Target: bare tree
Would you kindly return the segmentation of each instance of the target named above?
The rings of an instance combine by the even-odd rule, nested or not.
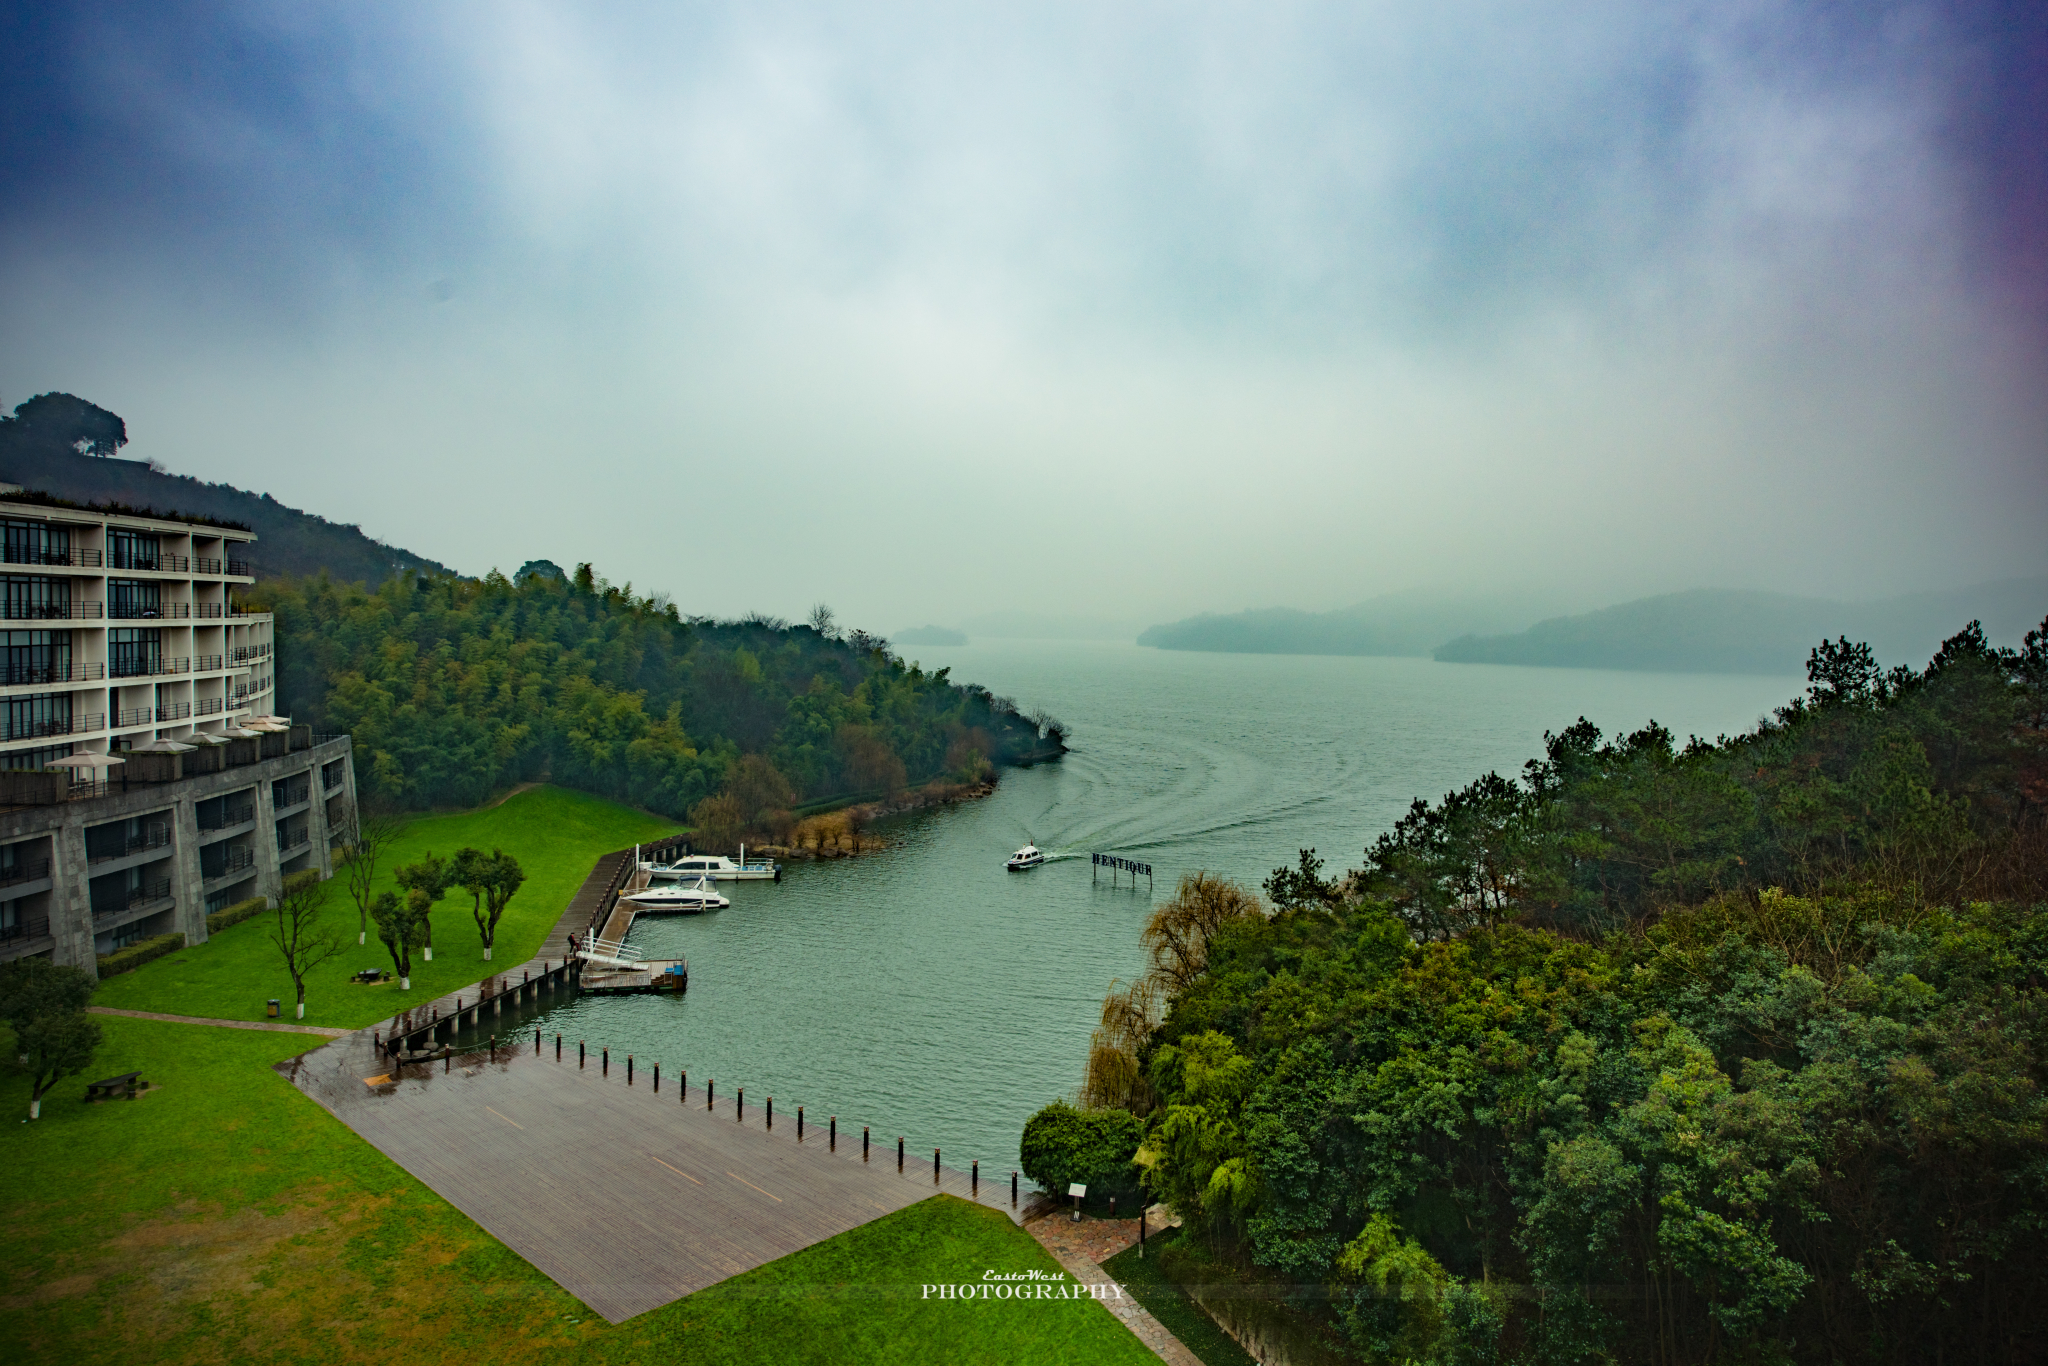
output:
[[[834,611],[827,604],[820,602],[814,606],[809,615],[808,622],[819,635],[826,639],[836,639],[839,634]]]
[[[314,969],[343,951],[341,937],[319,923],[327,900],[327,889],[316,870],[309,869],[286,878],[273,914],[272,942],[279,948],[295,986],[297,1019],[305,1019],[306,979]]]
[[[393,817],[374,813],[365,815],[358,804],[352,802],[336,828],[344,843],[342,866],[348,893],[359,912],[358,945],[366,944],[375,879],[379,862],[401,829],[401,823]]]
[[[1263,918],[1267,913],[1258,896],[1236,883],[1199,872],[1182,877],[1174,899],[1159,906],[1143,931],[1142,941],[1152,959],[1148,976],[1160,990],[1172,995],[1186,990],[1207,970],[1209,942],[1230,921]]]

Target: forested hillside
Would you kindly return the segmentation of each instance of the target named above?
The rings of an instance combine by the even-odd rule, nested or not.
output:
[[[113,456],[128,441],[126,426],[119,416],[65,393],[42,394],[16,407],[13,417],[0,417],[0,478],[80,504],[112,504],[124,509],[168,516],[198,516],[231,523],[258,534],[249,558],[258,577],[309,575],[324,570],[339,579],[376,584],[395,572],[446,574],[453,572],[438,562],[370,538],[357,526],[340,524],[287,506],[264,494],[166,472],[153,464]]]
[[[536,573],[514,583],[495,572],[480,581],[406,576],[371,590],[324,576],[259,584],[259,600],[276,611],[281,705],[317,730],[353,733],[359,782],[373,800],[404,807],[475,804],[508,784],[541,777],[680,817],[714,793],[733,797],[741,825],[758,827],[805,800],[858,793],[885,793],[936,777],[982,777],[990,766],[1057,754],[1064,739],[1051,717],[1022,717],[1010,701],[905,664],[872,636],[837,631],[828,620],[797,626],[763,618],[724,623],[682,618],[673,605],[606,584],[584,564],[569,582]]]
[[[1976,625],[1947,641],[1926,669],[1880,671],[1867,650],[1841,640],[1812,652],[1809,692],[1750,735],[1681,745],[1658,726],[1611,740],[1581,719],[1515,780],[1491,775],[1410,813],[1347,878],[1328,879],[1311,851],[1267,882],[1271,906],[1225,884],[1192,878],[1151,923],[1152,972],[1105,1003],[1083,1099],[1144,1117],[1143,1179],[1205,1235],[1218,1279],[1243,1278],[1369,1362],[2018,1362],[2037,1359],[2048,1323],[2048,624],[2016,650],[1990,648]]]

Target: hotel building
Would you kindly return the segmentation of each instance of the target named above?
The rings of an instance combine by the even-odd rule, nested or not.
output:
[[[0,871],[0,959],[40,953],[94,971],[98,956],[140,939],[182,930],[189,945],[205,941],[207,912],[256,896],[277,896],[283,875],[309,866],[331,874],[330,834],[353,808],[354,784],[348,737],[320,737],[272,718],[276,674],[272,615],[245,609],[237,594],[253,582],[246,552],[256,536],[235,527],[75,507],[0,484]]]

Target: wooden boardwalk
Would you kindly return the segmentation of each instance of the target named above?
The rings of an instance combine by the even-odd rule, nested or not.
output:
[[[1022,1219],[1011,1205],[1008,1171],[979,1182],[912,1151],[898,1173],[894,1135],[877,1135],[864,1163],[859,1128],[840,1132],[835,1153],[828,1146],[827,1115],[808,1115],[801,1143],[793,1110],[778,1112],[771,1132],[761,1096],[749,1097],[743,1115],[725,1086],[708,1108],[701,1077],[684,1093],[671,1072],[656,1091],[650,1069],[639,1066],[629,1086],[624,1057],[614,1056],[607,1075],[595,1050],[581,1067],[572,1045],[556,1060],[552,1034],[536,1054],[532,1029],[519,1038],[510,1018],[504,1020],[506,1047],[395,1069],[365,1029],[277,1066],[280,1072],[370,1142],[605,1318],[616,1323],[941,1192],[972,1198]],[[617,865],[603,859],[542,950],[565,954],[567,933],[585,934]],[[474,1006],[474,988],[437,1002],[446,1015],[457,997]],[[506,973],[514,983],[539,960]]]

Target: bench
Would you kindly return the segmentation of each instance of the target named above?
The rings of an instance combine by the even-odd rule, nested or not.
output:
[[[139,1070],[89,1084],[85,1096],[87,1103],[99,1098],[112,1098],[118,1091],[128,1099],[134,1099],[142,1084]]]

